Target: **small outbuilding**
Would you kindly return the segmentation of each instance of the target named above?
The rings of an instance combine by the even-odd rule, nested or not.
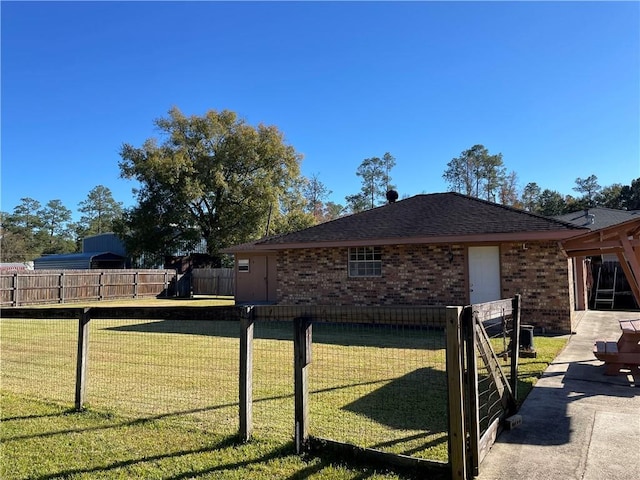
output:
[[[83,240],[83,253],[58,254],[46,255],[34,260],[34,270],[50,270],[73,269],[85,270],[88,269],[122,269],[127,268],[129,262],[126,253],[125,247],[121,240],[113,233],[107,233],[88,237]]]
[[[85,253],[60,254],[44,256],[34,260],[34,266],[35,270],[51,270],[72,269],[76,270],[99,269],[123,269],[126,265],[126,257],[109,252],[89,252]]]
[[[561,242],[590,230],[584,227],[456,193],[450,192],[415,196],[288,234],[258,240],[226,249],[235,256],[236,284],[236,303],[312,304],[321,305],[467,305],[522,295],[522,314],[528,323],[556,332],[571,332],[577,321],[574,281],[583,281],[574,277],[573,260],[561,249]]]

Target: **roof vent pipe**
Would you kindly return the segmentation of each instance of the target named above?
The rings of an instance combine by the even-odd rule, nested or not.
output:
[[[588,209],[589,208],[585,209],[585,216],[587,220],[587,224],[589,224],[593,225],[595,222],[595,214],[590,214]]]
[[[397,191],[393,190],[389,190],[386,194],[386,197],[389,203],[395,203],[399,196]]]

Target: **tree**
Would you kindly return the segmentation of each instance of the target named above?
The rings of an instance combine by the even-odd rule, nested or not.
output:
[[[565,213],[565,201],[563,197],[559,192],[546,189],[540,193],[538,210],[536,213],[547,216],[555,216]]]
[[[529,182],[524,188],[522,193],[521,202],[525,210],[534,213],[538,212],[540,204],[541,188],[534,182]]]
[[[640,177],[631,182],[630,186],[624,186],[621,188],[620,195],[621,200],[620,201],[621,207],[630,210],[640,210]]]
[[[300,175],[299,166],[302,157],[291,146],[286,144],[282,133],[274,126],[259,125],[254,127],[239,119],[234,112],[209,110],[202,116],[186,116],[177,108],[172,108],[167,117],[154,121],[162,136],[161,143],[154,139],[148,139],[140,148],[125,144],[121,147],[121,177],[138,180],[140,187],[136,190],[138,205],[128,210],[118,228],[131,252],[144,252],[163,255],[178,247],[184,248],[203,238],[215,265],[221,262],[221,248],[259,238],[267,231],[268,220],[290,188],[294,188]]]
[[[596,205],[608,208],[621,210],[625,208],[622,193],[624,186],[621,184],[613,184],[609,186],[601,188],[595,198]]]
[[[597,181],[597,176],[591,175],[585,179],[581,178],[576,178],[575,182],[576,186],[573,190],[583,194],[583,197],[587,206],[592,207],[596,206],[596,196],[601,188]]]
[[[40,256],[43,250],[43,242],[40,233],[42,226],[42,222],[39,217],[38,211],[41,207],[40,202],[30,197],[25,197],[20,199],[21,203],[14,207],[12,214],[4,214],[2,222],[3,247],[8,249],[2,252],[4,258],[10,252],[11,256],[17,261],[30,261]]]
[[[31,233],[31,234],[35,234],[35,230],[40,228],[42,225],[38,212],[41,207],[40,202],[29,197],[20,198],[21,203],[15,207],[10,222],[14,227],[22,229]]]
[[[482,145],[478,144],[462,152],[460,156],[452,159],[447,165],[447,169],[443,175],[444,180],[448,182],[450,190],[478,198],[483,198],[490,201],[495,201],[500,187],[505,181],[505,169],[503,165],[502,154],[490,155],[487,149]]]
[[[334,220],[344,215],[346,210],[344,206],[340,204],[337,204],[333,202],[327,202],[325,205],[325,210],[324,217],[326,221]]]
[[[387,191],[396,187],[391,184],[391,178],[390,174],[391,170],[396,164],[395,158],[387,151],[382,158],[376,157],[368,158],[364,159],[356,171],[356,175],[360,177],[362,183],[360,193],[345,197],[350,209],[353,213],[376,207],[376,203],[381,204],[385,204]]]
[[[305,210],[314,216],[316,223],[322,222],[324,219],[324,202],[331,192],[319,179],[318,174],[313,174],[311,177],[305,180],[303,188],[303,194],[307,204]]]
[[[0,232],[0,260],[3,262],[24,262],[32,260],[38,256],[30,254],[28,240],[24,235],[3,229]]]
[[[370,208],[369,200],[365,194],[361,193],[350,195],[345,197],[346,205],[346,210],[350,213],[358,213],[366,210]]]
[[[59,199],[55,199],[48,202],[46,206],[38,212],[41,223],[41,231],[46,239],[43,253],[49,254],[58,253],[69,253],[75,251],[75,244],[72,232],[73,231],[71,222],[72,214],[71,210],[65,207]]]
[[[499,202],[503,205],[511,206],[517,208],[523,207],[519,200],[517,183],[518,183],[517,174],[513,171],[506,175],[505,175],[503,180],[499,187]]]
[[[291,184],[283,194],[279,197],[277,208],[272,209],[270,222],[266,234],[271,235],[288,233],[309,227],[317,223],[312,212],[307,211],[308,202],[302,191],[306,182],[303,176],[292,181]]]
[[[109,188],[102,185],[98,185],[90,191],[86,199],[79,203],[78,211],[84,214],[80,219],[79,226],[79,236],[83,236],[94,235],[113,231],[115,221],[121,217],[123,212],[122,202],[115,201]]]

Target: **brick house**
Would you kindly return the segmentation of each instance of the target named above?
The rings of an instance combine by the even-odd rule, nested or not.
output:
[[[560,248],[560,242],[589,230],[568,223],[451,192],[419,195],[292,233],[263,239],[226,249],[235,256],[236,303],[258,303],[336,305],[464,305],[522,295],[522,315],[526,322],[556,332],[570,332],[575,323],[576,305],[583,305],[576,297],[573,262]]]

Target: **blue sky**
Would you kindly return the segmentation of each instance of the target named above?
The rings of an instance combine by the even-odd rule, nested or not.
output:
[[[355,171],[363,159],[390,152],[398,162],[391,174],[401,196],[448,190],[442,176],[449,161],[475,144],[483,144],[492,154],[502,153],[505,166],[518,174],[520,188],[530,182],[566,194],[574,194],[575,178],[596,174],[601,185],[628,184],[640,175],[640,2],[84,2],[1,2],[1,155],[1,210],[11,211],[23,196],[45,202],[58,198],[73,212],[95,185],[109,186],[116,200],[132,206],[134,182],[119,179],[119,150],[123,142],[138,146],[157,133],[152,122],[175,105],[188,115],[229,108],[252,124],[276,125],[295,149],[304,155],[302,173],[317,176],[333,192],[330,199],[339,203],[361,188]]]

